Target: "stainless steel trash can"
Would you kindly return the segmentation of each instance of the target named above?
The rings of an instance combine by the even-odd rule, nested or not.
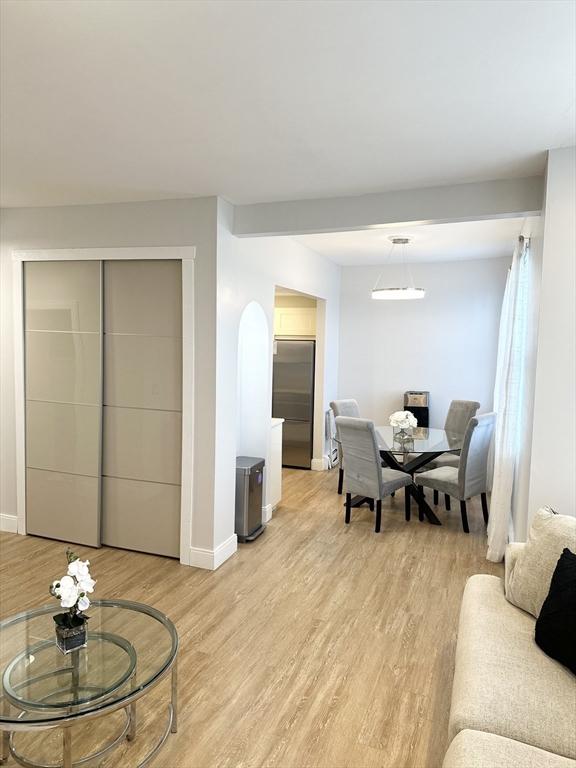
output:
[[[236,486],[235,509],[235,531],[240,542],[254,541],[264,530],[264,526],[262,522],[262,498],[264,459],[255,457],[239,456],[236,461]]]

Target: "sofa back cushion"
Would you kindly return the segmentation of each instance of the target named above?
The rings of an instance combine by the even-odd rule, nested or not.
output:
[[[547,655],[563,664],[576,675],[576,554],[565,548],[558,562],[552,578],[550,590],[545,600],[535,626],[535,642]]]
[[[576,548],[576,517],[555,514],[548,506],[537,511],[531,527],[526,545],[518,554],[514,562],[506,584],[506,597],[511,603],[537,617],[548,594],[553,573],[565,547],[574,552]]]

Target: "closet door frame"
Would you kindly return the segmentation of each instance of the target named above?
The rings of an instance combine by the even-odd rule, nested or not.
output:
[[[182,451],[180,533],[180,563],[191,566],[192,519],[193,515],[194,419],[194,264],[196,250],[194,246],[141,247],[22,250],[11,253],[14,265],[13,302],[14,326],[16,330],[14,337],[16,447],[17,503],[17,533],[26,535],[26,431],[24,315],[24,263],[32,261],[69,261],[91,260],[102,261],[125,260],[181,260],[182,276]]]

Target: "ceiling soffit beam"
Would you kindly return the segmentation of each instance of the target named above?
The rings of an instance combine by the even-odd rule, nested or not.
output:
[[[234,234],[240,237],[307,234],[376,228],[389,224],[427,224],[539,215],[543,206],[544,184],[543,176],[530,177],[396,191],[348,197],[315,199],[242,205],[234,206]]]

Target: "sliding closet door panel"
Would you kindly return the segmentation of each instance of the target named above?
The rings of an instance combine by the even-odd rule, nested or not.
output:
[[[181,474],[181,414],[177,412],[104,407],[104,430],[103,475],[132,479],[140,479],[163,483],[180,484]]]
[[[181,262],[176,261],[115,261],[106,263],[105,279],[106,313],[106,332],[152,336],[181,337],[182,328]]]
[[[180,486],[158,483],[103,477],[103,518],[102,537],[104,542],[113,546],[173,557],[178,556],[179,546],[180,514]]]
[[[98,546],[100,542],[101,355],[101,263],[92,261],[26,262],[24,274],[26,408],[26,486],[27,532],[69,542]]]
[[[182,388],[181,338],[123,335],[115,335],[107,333],[105,348],[105,386],[104,403],[109,405],[168,410],[181,410]]]
[[[100,459],[100,408],[96,406],[77,405],[36,401],[29,401],[26,408],[27,464],[32,468],[64,472],[82,475],[98,476]]]
[[[104,306],[104,389],[102,541],[110,545],[177,557],[179,553],[180,505],[182,377],[182,344],[181,263],[174,261],[113,261],[104,264],[105,301]]]
[[[94,333],[26,331],[26,397],[31,400],[46,400],[60,402],[69,402],[99,405],[101,398],[101,342],[99,334]]]
[[[100,502],[100,478],[28,468],[26,488],[27,522],[28,533],[49,538],[55,538],[63,541],[97,546],[100,538],[100,521],[97,512]],[[33,531],[28,524],[30,519],[33,523]]]
[[[37,329],[59,331],[76,331],[100,333],[100,261],[44,261],[44,262],[27,262],[25,271],[26,291],[25,324],[27,329]]]

